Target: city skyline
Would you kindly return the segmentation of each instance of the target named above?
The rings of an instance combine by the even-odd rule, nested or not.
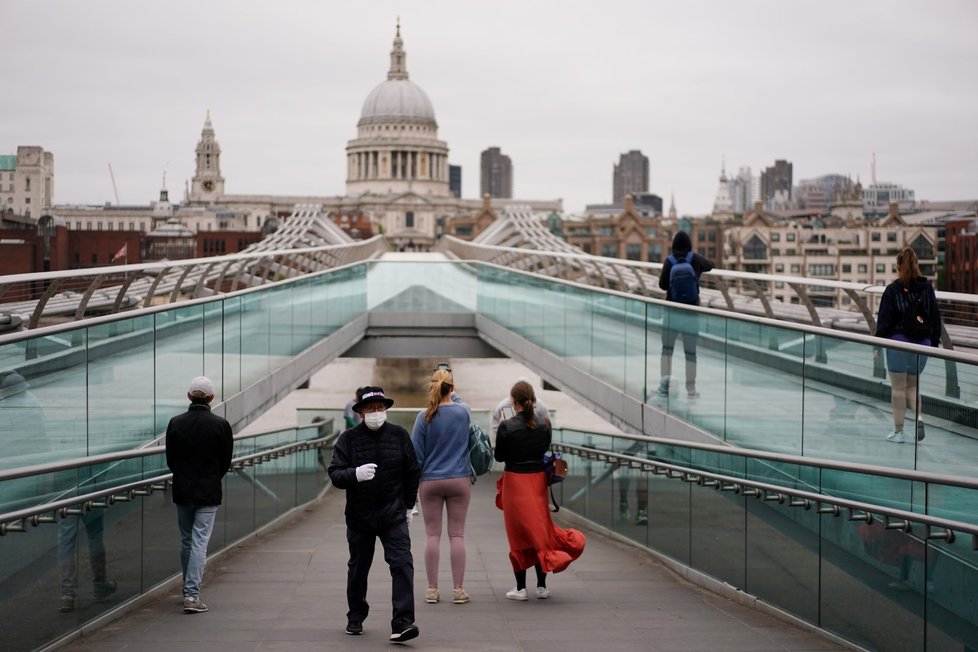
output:
[[[724,158],[728,172],[747,165],[757,174],[780,158],[794,163],[796,180],[837,172],[869,183],[871,157],[877,155],[877,179],[913,188],[919,200],[957,200],[978,198],[978,131],[972,125],[978,104],[978,83],[973,80],[978,47],[969,33],[978,15],[978,5],[963,0],[927,4],[877,2],[798,2],[783,8],[773,0],[721,3],[614,2],[606,7],[586,2],[498,3],[490,12],[438,1],[417,5],[383,0],[364,7],[297,1],[274,6],[256,2],[184,2],[139,6],[115,0],[86,5],[58,0],[42,5],[16,0],[0,5],[9,63],[0,95],[0,154],[14,153],[18,145],[40,145],[55,155],[55,203],[116,203],[108,166],[112,165],[121,204],[142,204],[156,198],[165,171],[171,198],[179,200],[194,168],[194,151],[206,110],[211,110],[228,194],[343,195],[346,176],[345,145],[356,133],[356,123],[365,95],[385,77],[395,21],[400,16],[410,78],[430,96],[451,163],[463,166],[463,197],[477,197],[479,152],[495,144],[516,161],[514,183],[519,199],[563,199],[565,210],[576,212],[611,195],[611,169],[621,153],[637,148],[650,158],[653,193],[674,198],[680,214],[704,215],[712,207]]]

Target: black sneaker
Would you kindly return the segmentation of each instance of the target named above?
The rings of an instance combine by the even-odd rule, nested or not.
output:
[[[390,641],[397,643],[403,643],[414,638],[418,637],[420,632],[418,627],[414,624],[409,624],[400,631],[392,633],[390,637]]]
[[[363,635],[363,627],[361,622],[353,621],[349,621],[345,630],[346,634],[351,635]]]
[[[916,440],[921,441],[925,438],[926,434],[925,424],[922,420],[918,418],[916,425]]]

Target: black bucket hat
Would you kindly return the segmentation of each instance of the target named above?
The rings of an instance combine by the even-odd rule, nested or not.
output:
[[[368,403],[380,401],[384,403],[387,409],[394,405],[393,399],[387,398],[384,394],[383,389],[379,387],[369,386],[364,386],[358,394],[358,401],[353,405],[352,409],[358,413]]]

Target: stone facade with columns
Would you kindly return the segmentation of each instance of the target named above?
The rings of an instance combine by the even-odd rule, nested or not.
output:
[[[259,227],[264,219],[288,215],[296,203],[319,205],[325,213],[344,215],[367,215],[373,223],[375,232],[382,232],[397,247],[425,249],[457,220],[464,220],[483,210],[483,200],[456,198],[449,189],[449,146],[438,138],[438,125],[432,103],[425,91],[409,78],[403,41],[398,25],[391,52],[387,78],[370,91],[363,103],[355,137],[346,144],[346,192],[344,196],[287,196],[227,194],[220,168],[220,150],[209,113],[196,150],[196,173],[187,197],[190,204],[224,207],[247,221],[249,226]],[[510,203],[529,204],[533,210],[546,213],[562,210],[562,200],[492,199],[493,209]]]

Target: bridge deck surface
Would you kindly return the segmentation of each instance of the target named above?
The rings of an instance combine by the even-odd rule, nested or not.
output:
[[[411,527],[415,565],[416,620],[422,635],[403,647],[440,652],[462,650],[583,652],[610,648],[619,651],[800,651],[846,649],[825,638],[687,583],[644,552],[589,530],[586,552],[563,573],[548,577],[551,600],[507,601],[504,593],[514,585],[501,513],[494,505],[494,474],[476,483],[466,527],[467,564],[465,586],[472,599],[467,605],[451,604],[451,580],[446,537],[442,538],[440,585],[443,601],[437,604],[424,603],[423,523],[418,520]],[[185,616],[176,590],[63,647],[70,652],[159,651],[281,651],[377,649],[389,645],[390,579],[380,549],[375,557],[368,594],[373,610],[361,638],[345,635],[345,581],[347,554],[343,516],[344,494],[333,490],[288,525],[246,543],[210,565],[201,594],[210,612]]]

